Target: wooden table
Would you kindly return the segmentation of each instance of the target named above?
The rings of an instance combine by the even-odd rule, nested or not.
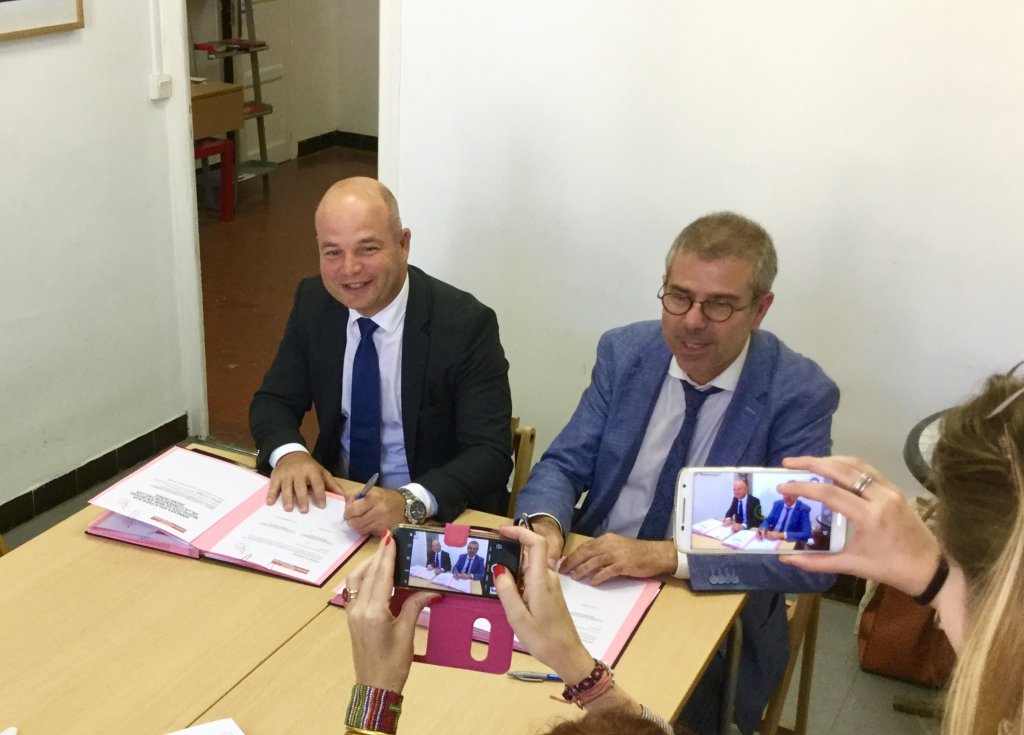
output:
[[[18,726],[20,735],[131,733],[162,735],[198,722],[233,716],[247,735],[339,733],[354,676],[344,611],[326,604],[350,568],[374,551],[377,540],[368,541],[321,589],[211,561],[186,558],[84,534],[86,526],[104,511],[89,507],[0,559],[0,726]],[[732,623],[745,596],[738,594],[693,594],[681,581],[669,580],[616,666],[618,683],[662,715],[675,716]],[[504,677],[416,664],[409,679],[403,733],[470,732],[522,733],[540,728],[553,718],[578,716],[577,710],[546,699],[559,691],[557,685],[521,683]],[[460,520],[477,525],[498,526],[504,519],[470,511]],[[529,656],[515,653],[513,668],[543,668]],[[473,693],[466,699],[452,696],[458,690]]]
[[[199,723],[232,716],[247,735],[312,735],[338,732],[355,678],[344,610],[333,607],[324,611],[199,719]],[[745,597],[741,594],[694,594],[682,581],[668,580],[615,668],[617,683],[663,716],[675,717],[731,625]],[[578,710],[548,699],[548,694],[560,694],[560,685],[517,682],[506,677],[414,663],[405,691],[406,698],[399,733],[463,733],[516,734],[542,731],[552,720],[579,716]],[[460,520],[476,525],[493,527],[507,520],[470,510]],[[526,654],[514,653],[512,669],[547,670],[541,664]],[[425,650],[425,637],[418,634],[417,651]],[[372,553],[373,541],[362,548],[361,555]],[[571,547],[583,541],[582,537],[572,537]]]
[[[0,558],[0,716],[5,726],[16,725],[21,735],[135,733],[158,735],[179,729],[192,722],[323,610],[333,591],[332,582],[318,588],[209,561],[189,558],[86,535],[86,526],[105,511],[90,507]]]

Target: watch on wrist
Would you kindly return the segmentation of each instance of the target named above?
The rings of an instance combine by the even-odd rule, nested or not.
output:
[[[403,488],[399,490],[405,501],[405,518],[407,523],[419,525],[426,519],[426,506],[417,496],[407,489]]]

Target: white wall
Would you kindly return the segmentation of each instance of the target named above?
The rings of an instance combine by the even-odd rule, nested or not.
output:
[[[860,3],[788,3],[591,0],[421,3],[384,0],[382,11],[381,175],[396,188],[412,238],[412,261],[473,292],[497,310],[510,363],[515,411],[537,427],[540,451],[564,424],[588,381],[598,336],[612,326],[661,314],[656,298],[664,253],[677,231],[697,216],[716,209],[732,208],[762,222],[776,239],[781,264],[775,305],[763,325],[821,363],[844,391],[833,432],[837,452],[863,454],[896,479],[911,485],[900,454],[906,434],[917,420],[966,396],[989,374],[1024,358],[1020,335],[1024,168],[1024,6],[1010,2]]]
[[[205,404],[195,211],[188,109],[183,3],[150,1],[133,3],[86,2],[86,28],[73,32],[0,43],[0,239],[0,402],[0,457],[4,457],[4,481],[0,487],[0,504],[66,472],[190,410],[192,432],[205,432]],[[147,76],[158,66],[173,76],[174,94],[170,100],[154,102],[147,97]]]

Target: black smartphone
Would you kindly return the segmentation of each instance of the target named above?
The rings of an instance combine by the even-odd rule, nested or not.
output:
[[[441,593],[453,593],[492,598],[496,598],[492,569],[495,564],[502,564],[519,584],[522,549],[519,542],[502,536],[493,530],[471,528],[466,544],[462,546],[451,546],[445,543],[443,529],[399,524],[392,531],[397,552],[394,580],[395,586],[412,589],[424,589]]]

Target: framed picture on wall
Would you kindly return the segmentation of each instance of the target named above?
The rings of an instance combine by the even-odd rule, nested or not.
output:
[[[83,0],[0,0],[0,41],[37,35],[79,29],[84,27]]]

